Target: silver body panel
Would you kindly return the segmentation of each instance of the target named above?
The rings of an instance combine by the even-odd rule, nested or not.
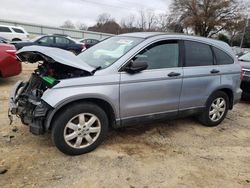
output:
[[[68,103],[81,99],[87,99],[91,98],[104,100],[111,105],[115,113],[115,117],[117,121],[121,121],[125,119],[142,116],[170,112],[176,115],[182,110],[204,107],[209,96],[215,91],[221,89],[230,89],[233,93],[234,101],[238,101],[241,95],[240,84],[240,65],[238,64],[191,67],[181,67],[150,70],[146,70],[136,74],[131,74],[119,71],[121,67],[131,60],[135,55],[147,46],[157,41],[166,40],[188,40],[195,41],[211,45],[223,50],[231,56],[235,61],[237,61],[231,48],[226,44],[222,42],[205,38],[181,35],[168,35],[160,33],[155,34],[149,33],[124,34],[120,36],[144,37],[145,40],[132,49],[109,67],[105,69],[97,71],[93,76],[61,80],[59,84],[50,89],[46,90],[42,97],[44,101],[55,109],[48,118],[46,127],[49,127],[50,121],[58,109]],[[166,76],[171,72],[179,72],[180,76],[172,78]],[[221,72],[217,74],[211,74],[211,69],[217,69]],[[91,71],[91,67],[80,67],[83,69]]]

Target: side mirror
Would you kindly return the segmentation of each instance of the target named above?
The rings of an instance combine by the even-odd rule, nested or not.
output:
[[[131,63],[129,63],[129,65],[125,67],[125,71],[129,73],[133,73],[131,74],[135,73],[140,72],[146,69],[147,69],[148,65],[148,63],[143,61],[131,61]]]

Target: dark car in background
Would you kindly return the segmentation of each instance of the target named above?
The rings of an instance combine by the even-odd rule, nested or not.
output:
[[[14,43],[15,46],[17,50],[18,50],[26,46],[31,46],[33,45],[50,47],[54,47],[70,51],[74,53],[75,54],[79,54],[84,48],[85,50],[85,45],[81,44],[80,42],[76,41],[68,36],[64,35],[60,35],[55,34],[53,35],[40,36],[40,37],[34,39],[33,41],[27,42],[18,42]]]
[[[13,76],[17,75],[21,72],[22,68],[21,67],[21,63],[16,57],[16,50],[14,45],[3,43],[1,42],[1,38],[0,41],[0,78],[4,78]]]
[[[249,99],[250,93],[250,52],[247,53],[243,55],[238,59],[242,67],[243,74],[243,78],[241,84],[241,88],[243,91],[243,96],[242,94],[243,98],[244,98],[248,97]]]
[[[10,42],[9,40],[3,37],[0,37],[0,45],[2,43],[6,44]]]
[[[85,45],[86,49],[90,48],[91,47],[100,42],[99,40],[93,39],[83,39],[79,41],[84,45]]]

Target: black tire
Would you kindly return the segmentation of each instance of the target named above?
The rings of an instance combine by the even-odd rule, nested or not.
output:
[[[68,155],[78,155],[82,154],[87,153],[93,150],[99,145],[101,144],[108,132],[109,123],[108,118],[106,114],[103,110],[103,109],[96,105],[92,103],[73,103],[73,104],[64,109],[58,114],[53,122],[52,127],[52,139],[56,147],[62,152]],[[97,117],[100,123],[100,129],[99,136],[97,136],[95,141],[89,145],[83,148],[75,148],[70,146],[66,141],[64,137],[65,129],[66,126],[68,122],[72,120],[72,118],[78,115],[83,114],[81,113],[91,114]],[[80,123],[79,121],[78,124]]]
[[[11,40],[14,42],[17,41],[22,41],[22,40],[18,38],[15,38]]]
[[[198,118],[199,122],[204,125],[210,127],[216,126],[220,124],[225,118],[227,114],[229,107],[229,99],[227,94],[221,91],[217,91],[211,95],[207,101],[206,106],[206,107],[203,112]],[[218,98],[223,98],[225,101],[225,110],[223,115],[216,121],[212,121],[210,117],[209,116],[210,109],[212,105],[212,104],[216,99],[220,99]]]

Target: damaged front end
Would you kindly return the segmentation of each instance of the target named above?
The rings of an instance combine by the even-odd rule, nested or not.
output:
[[[21,119],[22,123],[29,126],[32,133],[37,135],[45,133],[45,126],[44,126],[48,113],[53,109],[51,106],[41,99],[43,95],[43,93],[52,88],[62,80],[72,78],[87,76],[92,76],[94,69],[83,63],[85,62],[80,62],[75,55],[63,50],[43,47],[34,47],[28,47],[21,50],[17,53],[18,58],[22,61],[30,63],[38,63],[37,69],[32,73],[30,78],[27,82],[19,81],[16,83],[10,95],[9,102],[9,117],[12,124],[13,115],[15,115]]]

